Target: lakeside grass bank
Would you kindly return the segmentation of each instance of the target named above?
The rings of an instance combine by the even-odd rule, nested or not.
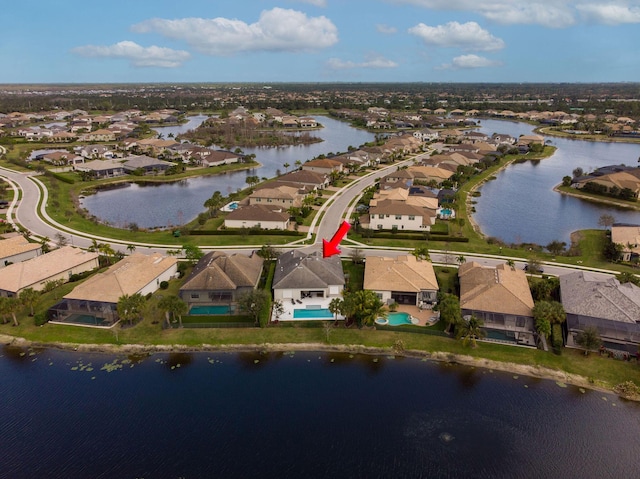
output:
[[[602,357],[594,353],[586,356],[579,350],[565,350],[561,356],[538,350],[482,342],[474,349],[462,346],[460,341],[444,337],[368,329],[332,328],[328,336],[324,328],[291,327],[287,328],[270,327],[264,329],[220,330],[166,330],[145,342],[128,342],[138,336],[121,330],[117,338],[111,331],[92,330],[89,334],[95,341],[87,342],[72,341],[84,335],[62,330],[58,340],[45,340],[49,335],[34,334],[29,338],[0,334],[0,343],[23,348],[56,348],[71,351],[129,355],[168,352],[198,352],[202,351],[237,352],[278,352],[297,351],[334,352],[409,357],[504,371],[510,373],[542,378],[586,388],[613,391],[616,385],[629,381],[640,384],[640,369],[634,364]],[[84,328],[55,325],[63,330]]]

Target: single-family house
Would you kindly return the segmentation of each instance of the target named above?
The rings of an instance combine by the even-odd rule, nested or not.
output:
[[[180,290],[180,297],[190,306],[224,305],[231,314],[237,312],[235,303],[242,294],[254,290],[257,286],[261,276],[263,265],[263,259],[256,254],[247,255],[241,254],[228,255],[222,252],[213,251],[208,253],[202,257],[185,280]]]
[[[534,304],[525,271],[503,264],[493,267],[485,267],[476,262],[470,261],[460,265],[458,272],[460,287],[460,306],[462,310],[463,317],[472,315],[482,320],[489,337],[493,339],[501,339],[507,342],[513,342],[524,345],[535,346],[533,311]]]
[[[272,183],[269,187],[261,188],[256,190],[248,197],[250,205],[257,205],[261,204],[278,206],[287,209],[294,207],[298,207],[302,206],[302,201],[304,197],[297,188],[289,186],[276,186]]]
[[[99,129],[94,131],[82,134],[80,140],[86,142],[101,142],[116,141],[117,137],[116,133],[114,131],[106,129]]]
[[[55,151],[47,153],[42,155],[41,159],[46,162],[56,166],[70,165],[74,165],[84,163],[84,158],[74,153],[71,153],[65,150]]]
[[[434,223],[435,225],[436,214],[436,210],[426,207],[413,205],[406,201],[385,199],[377,201],[377,203],[369,208],[368,223],[365,218],[361,219],[362,226],[372,229],[381,230],[404,231],[429,231]]]
[[[640,225],[620,224],[614,224],[611,228],[611,241],[614,243],[622,246],[622,250],[621,259],[624,261],[629,261],[640,257]]]
[[[23,235],[15,235],[2,240],[0,237],[0,269],[12,264],[28,260],[37,256],[42,252],[42,245],[39,243],[30,243]]]
[[[339,161],[334,160],[330,159],[315,159],[303,163],[301,167],[303,171],[309,171],[317,173],[324,175],[329,175],[334,172],[339,173],[343,171],[343,164]]]
[[[0,275],[0,296],[17,296],[23,289],[31,288],[37,291],[42,291],[48,282],[60,280],[64,282],[68,281],[71,275],[78,274],[98,268],[98,253],[85,251],[71,246],[64,246],[49,253],[35,257],[25,261],[12,264],[3,269]]]
[[[310,254],[294,249],[280,255],[277,260],[273,283],[274,300],[296,301],[305,298],[312,298],[323,299],[340,297],[345,285],[345,279],[342,264],[339,255],[323,258],[320,250]]]
[[[437,140],[439,136],[439,131],[427,128],[424,128],[413,132],[413,136],[423,142],[433,141]]]
[[[108,159],[103,160],[95,160],[74,166],[76,170],[86,172],[94,175],[98,178],[102,178],[120,176],[125,174],[124,167],[120,160]]]
[[[430,261],[418,259],[412,255],[404,255],[395,257],[382,257],[370,256],[366,258],[363,288],[376,292],[382,301],[388,304],[394,303],[417,306],[421,308],[426,308],[436,303],[439,288],[433,266]]]
[[[175,163],[170,162],[147,156],[143,155],[133,156],[124,158],[121,160],[123,167],[126,172],[131,173],[138,171],[142,171],[146,174],[161,172],[163,172],[172,167],[175,166]]]
[[[585,270],[559,276],[561,301],[567,315],[566,324],[568,333],[566,346],[571,347],[578,347],[576,340],[578,335],[588,327],[596,327],[605,348],[632,354],[636,354],[640,345],[640,288],[632,283],[621,284],[615,277],[604,278],[600,275]]]
[[[330,181],[329,177],[326,175],[307,170],[297,170],[278,177],[273,180],[273,184],[279,182],[286,183],[297,184],[308,189],[324,189],[329,185]]]
[[[49,321],[86,326],[111,326],[120,320],[117,311],[117,304],[121,296],[139,294],[145,296],[150,293],[154,293],[163,281],[168,281],[177,275],[177,258],[159,254],[145,255],[141,253],[133,253],[110,267],[104,272],[96,274],[77,286],[58,303],[48,310]]]
[[[240,207],[231,212],[225,217],[224,224],[226,228],[249,228],[256,227],[269,230],[287,230],[289,226],[290,215],[283,206],[260,204],[254,204]]]

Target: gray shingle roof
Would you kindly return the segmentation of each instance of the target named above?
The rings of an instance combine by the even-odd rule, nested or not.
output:
[[[276,267],[273,283],[273,289],[327,288],[330,285],[345,285],[344,274],[341,261],[339,256],[332,256],[328,258],[323,258],[321,252],[316,252],[309,255],[297,250],[291,250],[279,256]]]
[[[567,314],[577,315],[631,323],[635,323],[640,320],[640,288],[630,283],[621,284],[616,278],[612,277],[604,280],[590,272],[581,271],[560,276],[560,283],[562,304]]]

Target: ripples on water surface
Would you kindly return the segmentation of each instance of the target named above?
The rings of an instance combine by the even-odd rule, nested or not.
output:
[[[635,477],[640,469],[640,408],[608,394],[561,387],[552,382],[477,369],[397,358],[304,353],[286,354],[156,354],[136,362],[124,358],[43,350],[37,353],[4,349],[0,358],[0,444],[3,450],[0,477],[267,477],[364,477],[472,477],[482,478]]]

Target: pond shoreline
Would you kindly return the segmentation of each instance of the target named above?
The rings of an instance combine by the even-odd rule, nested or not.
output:
[[[617,393],[611,388],[596,384],[588,378],[560,370],[556,370],[540,366],[497,361],[465,355],[436,351],[432,352],[420,350],[400,350],[393,348],[374,347],[352,344],[296,343],[274,343],[217,345],[203,344],[197,347],[177,344],[160,345],[130,344],[117,345],[111,344],[92,344],[55,342],[49,343],[36,342],[17,337],[0,334],[0,343],[9,346],[21,348],[50,348],[73,352],[129,355],[161,353],[218,352],[222,353],[237,352],[256,352],[260,353],[283,352],[328,352],[401,357],[468,366],[511,373],[515,376],[519,375],[555,381],[559,386],[572,385],[580,388],[615,394]],[[632,400],[640,401],[640,398],[625,398]]]

